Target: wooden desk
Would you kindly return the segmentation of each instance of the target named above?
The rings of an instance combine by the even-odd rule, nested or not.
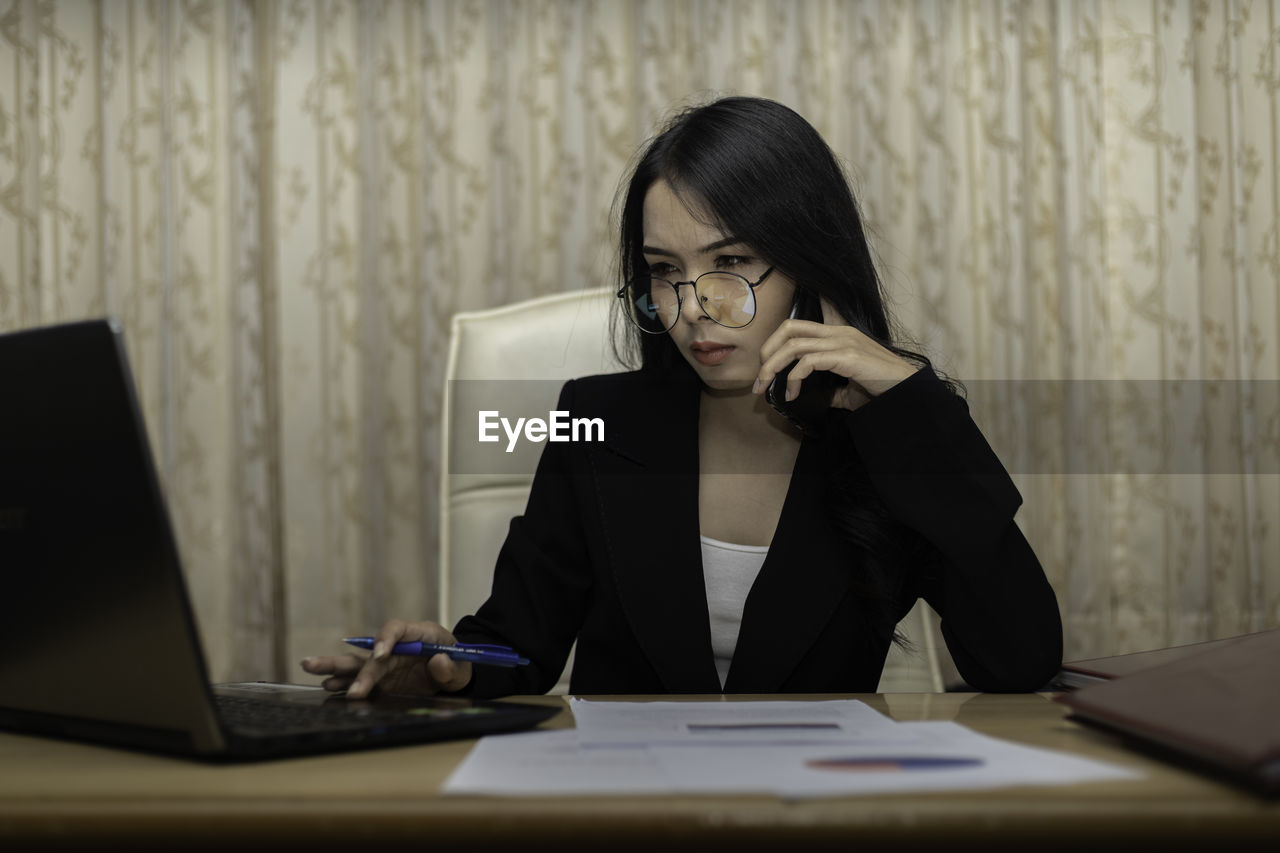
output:
[[[440,797],[440,785],[472,745],[466,741],[243,765],[221,766],[0,732],[0,850],[94,842],[177,848],[300,844],[308,848],[410,843],[415,850],[493,849],[555,845],[564,849],[656,849],[730,844],[742,848],[806,849],[825,846],[964,847],[968,843],[1013,849],[1077,848],[1085,844],[1135,842],[1142,846],[1280,849],[1280,802],[1263,800],[1224,784],[1120,748],[1113,739],[1064,720],[1064,709],[1043,695],[901,694],[859,697],[898,720],[953,719],[981,732],[1033,745],[1056,748],[1139,768],[1147,777],[1141,781],[926,795],[894,795],[787,802],[764,796],[545,798]],[[546,725],[572,725],[567,712]],[[559,696],[527,700],[563,704]]]

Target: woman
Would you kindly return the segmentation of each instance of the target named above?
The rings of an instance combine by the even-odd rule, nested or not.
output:
[[[303,668],[358,699],[378,685],[399,692],[459,691],[478,696],[544,692],[555,684],[574,639],[578,642],[570,688],[573,693],[874,692],[897,622],[922,595],[942,617],[942,632],[962,677],[979,690],[1035,690],[1055,675],[1061,660],[1061,625],[1054,593],[1012,518],[1022,499],[951,386],[935,374],[926,358],[894,346],[880,287],[850,188],[834,156],[815,130],[796,113],[767,99],[728,98],[682,113],[646,149],[622,197],[619,302],[642,366],[636,372],[571,381],[556,409],[605,421],[605,444],[547,444],[524,516],[513,519],[486,604],[454,628],[394,620],[383,627],[372,655],[308,658]],[[387,655],[395,641],[449,641],[510,644],[532,662],[519,668],[475,666],[439,655],[425,660]]]

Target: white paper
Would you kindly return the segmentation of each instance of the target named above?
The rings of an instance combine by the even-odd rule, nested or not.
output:
[[[854,738],[883,736],[895,729],[896,722],[859,700],[705,702],[634,702],[585,700],[574,698],[569,700],[580,742],[584,745],[734,745],[816,743]]]
[[[574,702],[572,706],[579,729],[483,737],[444,785],[445,793],[526,796],[557,795],[768,793],[787,798],[919,791],[972,790],[1018,785],[1051,785],[1142,777],[1136,771],[1052,750],[1029,747],[983,735],[952,722],[895,723],[856,700],[817,702]]]
[[[443,789],[445,793],[496,795],[523,795],[659,794],[669,791],[669,778],[653,754],[645,747],[585,748],[579,745],[576,732],[572,730],[552,730],[482,737],[446,782]]]
[[[1116,766],[1052,750],[1035,748],[987,737],[953,722],[901,723],[894,741],[874,745],[864,742],[790,746],[762,746],[743,751],[696,746],[684,748],[659,747],[649,750],[665,776],[684,792],[723,790],[728,781],[734,792],[765,792],[791,798],[918,791],[973,790],[1022,785],[1053,785],[1092,781],[1140,778],[1141,774]]]

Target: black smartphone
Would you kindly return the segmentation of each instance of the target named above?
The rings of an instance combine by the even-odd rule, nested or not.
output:
[[[794,400],[785,400],[787,378],[797,362],[794,361],[775,376],[766,390],[765,397],[775,410],[807,432],[815,430],[821,422],[822,417],[830,406],[835,391],[847,382],[842,376],[826,371],[815,371],[803,380],[800,391]],[[791,314],[791,318],[822,322],[821,302],[815,294],[798,291]]]

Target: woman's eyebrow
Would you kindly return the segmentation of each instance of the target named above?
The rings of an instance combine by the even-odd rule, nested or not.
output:
[[[728,236],[706,245],[699,250],[702,255],[728,246],[745,245],[739,238],[732,236]]]
[[[741,239],[730,236],[713,242],[704,246],[697,250],[697,254],[705,254],[729,246],[746,245]],[[641,247],[644,254],[649,254],[676,257],[675,253],[662,248],[645,245]]]
[[[642,247],[642,253],[648,255],[659,255],[663,256],[674,257],[673,253],[667,250],[660,248],[646,245]]]

